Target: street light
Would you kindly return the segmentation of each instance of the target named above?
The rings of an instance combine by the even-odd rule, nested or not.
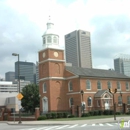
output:
[[[84,114],[85,105],[83,101],[83,97],[84,91],[83,90],[79,91],[81,92],[82,97],[82,101],[81,105],[82,103],[82,109]]]
[[[122,111],[123,114],[123,103],[122,94],[120,90],[121,102],[122,108],[121,112]]]
[[[111,89],[109,89],[109,91],[113,96],[113,101],[114,113],[114,120],[116,120],[116,115],[115,110],[116,112],[115,106],[116,108],[115,103],[114,95],[117,91],[117,89],[114,90],[114,91]]]
[[[19,94],[20,92],[20,77],[19,64],[19,54],[15,53],[12,53],[13,56],[18,56],[18,76],[19,88]],[[17,123],[21,124],[22,123],[21,120],[21,111],[19,107],[19,122]]]

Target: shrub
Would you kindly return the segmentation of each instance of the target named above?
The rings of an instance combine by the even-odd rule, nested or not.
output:
[[[88,113],[83,113],[81,117],[87,117],[91,115]]]
[[[98,115],[99,111],[95,110],[94,112],[93,110],[93,114],[94,116]]]
[[[57,118],[62,118],[63,117],[63,113],[57,113]]]
[[[63,112],[63,117],[66,118],[68,117],[68,113],[66,111],[64,114]]]
[[[89,111],[89,113],[92,117],[94,115],[94,111]]]
[[[104,110],[104,115],[110,115],[110,110]]]
[[[116,112],[116,115],[121,115],[121,112]]]
[[[99,110],[98,113],[98,115],[103,115],[103,111],[101,110]]]
[[[114,110],[110,110],[110,115],[113,115],[114,112],[112,111]]]
[[[38,120],[46,120],[48,118],[45,116],[41,116],[36,119]]]
[[[57,113],[51,113],[51,116],[53,119],[57,117],[56,114]]]
[[[47,119],[50,119],[51,118],[51,114],[49,113],[46,114]]]
[[[75,115],[69,115],[68,118],[72,118],[76,116]]]

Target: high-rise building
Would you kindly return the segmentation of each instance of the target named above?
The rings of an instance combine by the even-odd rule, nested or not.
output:
[[[20,76],[20,79],[23,80],[30,81],[32,83],[36,83],[36,68],[35,64],[31,62],[27,62],[19,61]],[[15,62],[15,78],[18,79],[18,62]]]
[[[5,80],[8,81],[14,81],[15,79],[15,72],[8,71],[10,72],[6,72],[5,75]]]
[[[92,68],[92,62],[91,51],[91,47],[90,32],[85,31],[81,30],[76,30],[70,33],[65,35],[65,46],[66,62],[68,63],[72,63],[72,66],[74,66],[86,68]]]
[[[114,67],[116,72],[122,73],[128,76],[130,76],[130,55],[121,54],[116,58],[114,60]]]

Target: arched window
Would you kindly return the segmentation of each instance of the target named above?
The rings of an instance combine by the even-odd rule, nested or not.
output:
[[[127,99],[127,104],[129,104],[130,106],[130,96],[128,96]]]
[[[56,43],[57,43],[57,38],[55,37],[53,37],[53,42]]]
[[[109,81],[108,80],[107,85],[108,89],[112,88],[111,82]]]
[[[119,81],[117,81],[117,89],[120,90],[121,90],[121,85]]]
[[[92,98],[89,96],[87,100],[88,106],[92,106]]]
[[[88,79],[86,82],[86,89],[91,90],[91,83]]]
[[[122,97],[120,96],[118,96],[118,105],[122,105]]]
[[[44,36],[43,40],[43,44],[47,43],[46,42],[46,38]]]
[[[47,91],[47,86],[45,82],[43,85],[43,93],[46,93]]]
[[[71,108],[72,104],[73,106],[74,104],[73,98],[70,98],[69,101],[69,105]]]
[[[97,89],[101,89],[101,82],[99,81],[97,81]]]
[[[129,84],[130,83],[126,82],[126,90],[129,91]]]
[[[60,65],[56,63],[55,66],[55,72],[58,74],[60,74]]]
[[[69,91],[73,91],[73,86],[72,81],[69,81],[68,85]]]
[[[47,43],[51,43],[52,41],[51,42],[51,37],[49,35],[47,38]]]

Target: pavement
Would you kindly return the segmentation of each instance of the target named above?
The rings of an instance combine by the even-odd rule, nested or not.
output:
[[[95,119],[85,120],[77,120],[63,121],[58,121],[54,120],[56,121],[49,120],[35,121],[20,121],[23,123],[19,124],[18,121],[7,121],[6,123],[9,125],[64,125],[79,124],[91,124],[96,123],[94,124],[99,123],[117,123],[122,119],[124,119],[124,121],[128,121],[130,120],[130,116],[126,117],[116,117],[116,120],[114,120],[114,117],[112,118]],[[0,122],[1,124],[1,120]]]

